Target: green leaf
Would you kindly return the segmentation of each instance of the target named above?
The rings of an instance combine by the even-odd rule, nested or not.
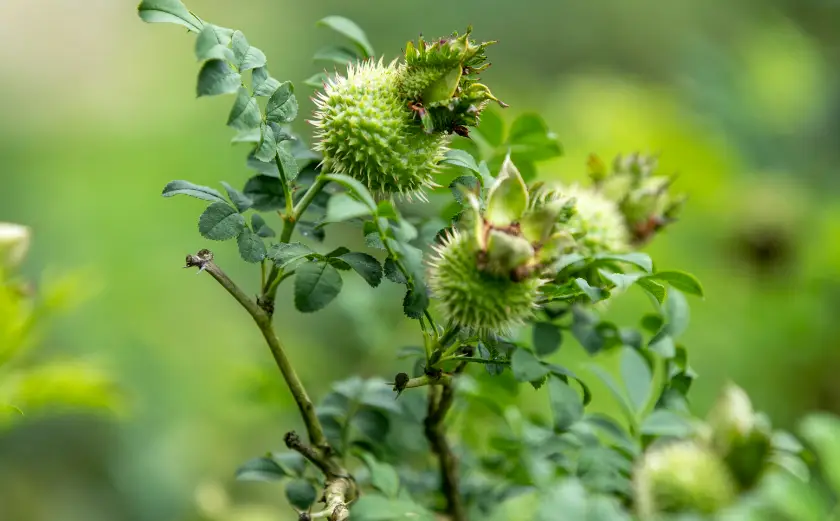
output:
[[[391,220],[398,221],[399,219],[399,215],[393,205],[391,201],[387,200],[383,200],[378,203],[375,214],[379,217]]]
[[[345,193],[338,193],[329,198],[327,205],[326,215],[324,219],[327,222],[340,222],[360,217],[366,216],[371,214],[371,210],[368,206]]]
[[[665,281],[674,288],[686,293],[702,297],[704,296],[702,287],[698,279],[691,274],[681,271],[661,271],[648,276],[647,278],[652,279]]]
[[[348,264],[372,287],[377,287],[381,282],[383,275],[383,268],[377,259],[367,254],[359,252],[349,252],[338,257]]]
[[[199,72],[197,86],[197,96],[211,96],[225,94],[231,94],[237,92],[241,85],[241,76],[224,61],[219,59],[213,59],[205,62]]]
[[[408,289],[403,301],[403,306],[404,314],[410,318],[414,319],[418,319],[423,315],[429,304],[429,299],[426,286],[420,281],[415,280],[413,286]]]
[[[176,180],[168,183],[163,189],[162,196],[167,197],[171,197],[175,195],[186,195],[211,202],[219,202],[227,204],[225,199],[217,190],[204,186],[198,185],[182,180]]]
[[[260,128],[253,128],[240,131],[231,139],[231,144],[246,143],[252,143],[256,144],[261,142],[262,137]]]
[[[654,436],[658,437],[663,436],[683,438],[689,436],[692,431],[691,425],[687,419],[672,411],[665,409],[656,409],[644,420],[640,428],[640,432],[645,435]]]
[[[464,191],[474,193],[478,199],[481,189],[480,181],[474,175],[465,175],[458,177],[451,182],[449,186],[455,200],[463,206],[469,205],[464,195]]]
[[[263,66],[253,69],[252,74],[252,85],[254,96],[263,97],[270,97],[281,85],[278,80],[270,76],[267,68]]]
[[[203,237],[212,240],[227,240],[238,236],[245,227],[245,218],[227,203],[219,203],[217,202],[210,205],[201,215],[199,221],[199,231]]]
[[[306,313],[317,311],[329,304],[339,293],[342,287],[342,281],[340,273],[331,265],[327,262],[322,261],[306,262],[297,268],[294,289],[294,300],[296,308],[300,311]]]
[[[548,368],[538,360],[532,352],[523,348],[518,348],[514,353],[511,359],[511,367],[516,380],[522,382],[531,382],[539,380],[546,376],[549,372]]]
[[[391,465],[377,461],[370,453],[362,453],[361,457],[370,472],[371,478],[371,485],[387,497],[396,498],[399,492],[400,485],[399,478],[396,471]]]
[[[678,337],[687,329],[690,317],[690,311],[685,297],[681,292],[673,287],[668,293],[668,297],[665,303],[665,312],[666,326],[668,329],[668,334],[674,338]]]
[[[247,262],[254,263],[262,262],[266,255],[266,248],[261,238],[247,227],[245,227],[237,238],[238,247],[241,258]]]
[[[365,58],[373,57],[374,50],[365,33],[356,23],[344,17],[338,16],[328,16],[318,21],[315,25],[329,28],[344,36],[353,42]]]
[[[553,324],[545,322],[538,322],[534,324],[532,336],[532,341],[534,349],[537,355],[542,357],[550,355],[559,349],[562,341],[562,337],[560,329]]]
[[[823,475],[835,494],[840,493],[840,442],[840,421],[837,417],[824,413],[812,413],[801,422],[799,431],[801,436],[816,453]]]
[[[266,256],[271,259],[278,267],[282,267],[294,261],[315,253],[314,251],[304,244],[296,242],[290,243],[280,243],[272,245]]]
[[[290,151],[290,142],[280,142],[277,146],[277,156],[283,170],[287,182],[291,182],[295,180],[299,173],[299,167],[297,161]]]
[[[241,213],[246,211],[253,205],[253,201],[242,193],[232,187],[232,186],[225,182],[220,182],[226,190],[229,197],[238,211]]]
[[[663,285],[650,279],[644,277],[637,280],[636,284],[641,287],[660,304],[664,303],[666,296],[666,290]]]
[[[247,156],[246,165],[249,169],[253,170],[262,175],[273,177],[279,179],[279,175],[275,161],[266,162],[260,161],[256,156],[255,151],[251,151]],[[277,140],[277,129],[273,128],[275,135],[275,140]]]
[[[659,331],[662,327],[664,323],[663,319],[660,315],[656,314],[647,314],[642,317],[640,323],[641,327],[647,331],[651,333],[655,333]]]
[[[318,72],[306,79],[303,83],[308,86],[316,88],[322,88],[326,82],[328,78],[327,74],[323,72]]]
[[[551,488],[542,493],[539,497],[539,502],[536,506],[536,515],[532,517],[533,521],[588,521],[593,518],[589,516],[587,504],[587,492],[579,480],[573,479],[566,479],[552,484]],[[607,518],[599,521],[618,521]]]
[[[294,88],[290,81],[286,81],[279,85],[270,97],[266,105],[265,113],[266,121],[280,123],[288,123],[292,121],[296,118],[298,110],[298,103],[293,93]]]
[[[298,511],[308,511],[315,501],[317,495],[317,491],[310,481],[303,479],[295,479],[287,484],[285,488],[285,495],[291,505],[295,507]]]
[[[592,364],[587,368],[605,384],[610,392],[621,407],[626,416],[631,422],[635,421],[635,415],[632,406],[625,395],[620,388],[611,374],[601,367],[597,365]]]
[[[253,208],[259,211],[269,211],[283,209],[285,206],[285,197],[282,183],[278,178],[264,175],[257,175],[248,180],[245,185],[243,190],[245,195],[253,201]]]
[[[389,256],[384,263],[384,274],[387,279],[395,283],[400,284],[406,284],[407,280],[405,276],[399,268],[396,262]]]
[[[604,289],[591,286],[584,278],[577,278],[575,281],[576,285],[584,292],[593,303],[603,300],[609,297],[610,293]]]
[[[203,61],[209,59],[225,59],[227,55],[231,62],[234,57],[233,53],[227,46],[230,44],[233,30],[209,24],[205,24],[196,40],[195,47],[195,53],[198,60]]]
[[[417,229],[412,224],[405,220],[400,220],[397,226],[392,227],[395,237],[399,242],[408,243],[417,238],[418,234]]]
[[[229,47],[221,45],[216,45],[210,49],[205,52],[202,60],[221,60],[227,62],[233,62],[235,58],[233,52]]]
[[[595,314],[575,306],[572,311],[573,313],[573,320],[571,328],[573,335],[589,354],[594,354],[600,351],[605,345],[605,339],[598,328],[599,320]]]
[[[572,371],[564,367],[554,364],[547,363],[545,364],[548,368],[551,374],[555,375],[566,381],[570,378],[574,379],[579,385],[583,393],[583,404],[584,406],[591,402],[592,396],[588,385]]]
[[[193,32],[200,32],[204,23],[189,11],[180,0],[143,0],[138,7],[138,14],[143,21],[150,23],[172,23],[184,26],[189,30]]]
[[[235,101],[228,116],[227,125],[237,130],[242,131],[259,127],[262,120],[262,118],[256,98],[252,97],[249,92],[245,87],[240,87]]]
[[[271,126],[264,124],[260,124],[260,133],[261,135],[258,147],[254,150],[254,155],[257,160],[267,163],[272,162],[277,154],[278,150],[275,134]]]
[[[313,58],[316,61],[321,61],[332,62],[341,65],[345,65],[358,60],[357,54],[352,50],[338,46],[331,46],[317,51]]]
[[[672,359],[676,354],[676,347],[673,338],[668,333],[666,328],[661,333],[654,336],[649,343],[648,348],[666,359]]]
[[[516,167],[508,156],[505,160],[495,181],[488,191],[485,218],[492,224],[498,226],[506,226],[519,221],[528,204],[528,192],[525,183]]]
[[[363,408],[354,415],[351,420],[351,425],[370,441],[379,444],[384,443],[389,432],[390,424],[388,417],[382,411],[371,408]]]
[[[651,391],[652,378],[653,378],[651,370],[645,358],[635,349],[628,347],[623,347],[621,354],[621,370],[622,380],[628,396],[636,414],[640,413],[649,399]]]
[[[548,379],[548,387],[550,403],[554,418],[554,427],[559,431],[565,431],[583,417],[584,408],[578,393],[562,380],[557,377],[552,377]]]
[[[651,259],[647,254],[639,252],[630,252],[632,253],[620,254],[598,254],[593,257],[593,262],[599,264],[605,262],[618,262],[630,264],[638,267],[648,273],[653,273],[653,263]]]
[[[613,283],[618,291],[623,291],[627,289],[645,275],[642,273],[616,273],[603,269],[598,269],[599,274],[605,279]]]
[[[352,504],[350,510],[350,516],[353,521],[435,521],[435,516],[423,507],[406,498],[389,498],[376,494],[365,494]]]
[[[465,168],[479,174],[482,174],[473,156],[467,152],[459,149],[451,149],[447,151],[445,156],[441,163]]]
[[[487,143],[494,148],[500,147],[504,141],[504,123],[497,110],[491,109],[485,109],[481,115],[478,131]]]
[[[236,472],[236,479],[242,481],[277,481],[289,475],[278,463],[271,458],[267,457],[261,457],[250,460],[241,466]]]
[[[530,161],[539,161],[562,155],[562,149],[555,135],[550,132],[542,118],[536,113],[525,113],[518,117],[512,124],[508,140],[510,147],[510,153],[515,155],[519,159],[526,158]]]
[[[303,237],[310,238],[318,242],[323,242],[325,235],[323,227],[317,225],[314,222],[301,220],[302,221],[298,221],[297,230]]]
[[[307,462],[301,454],[293,451],[287,452],[272,452],[270,456],[284,471],[289,477],[302,477],[306,470]]]
[[[367,188],[359,181],[347,175],[341,174],[327,174],[324,178],[342,185],[353,195],[367,206],[372,212],[376,211],[377,206],[372,196]]]
[[[235,63],[240,73],[266,65],[266,56],[260,49],[250,46],[245,37],[240,31],[235,31],[232,37],[231,46],[235,59]]]
[[[267,238],[277,236],[273,229],[268,226],[262,216],[256,213],[253,213],[251,219],[251,224],[252,228],[257,235],[261,237]]]

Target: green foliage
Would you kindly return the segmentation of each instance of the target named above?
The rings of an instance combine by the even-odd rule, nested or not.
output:
[[[198,220],[201,236],[218,242],[235,238],[243,261],[260,264],[258,298],[244,294],[210,261],[197,260],[245,306],[271,344],[271,317],[280,284],[293,277],[293,303],[300,313],[314,313],[341,297],[345,276],[359,276],[373,289],[384,279],[406,287],[400,302],[391,302],[418,324],[420,340],[399,357],[407,366],[389,382],[356,376],[337,382],[315,408],[275,345],[270,345],[305,419],[312,446],[293,452],[267,455],[247,462],[236,473],[240,480],[283,481],[288,502],[305,515],[322,499],[333,508],[333,486],[352,476],[340,499],[354,521],[499,518],[511,510],[535,520],[775,519],[793,521],[830,518],[840,495],[840,457],[837,453],[838,419],[820,415],[806,419],[801,429],[804,445],[790,434],[778,432],[737,392],[725,393],[721,404],[706,420],[692,416],[687,396],[696,375],[681,340],[690,320],[689,297],[704,297],[704,290],[693,274],[658,267],[640,248],[675,219],[684,199],[669,192],[673,177],[655,175],[655,157],[618,156],[610,169],[594,155],[587,166],[589,185],[550,186],[536,180],[538,163],[561,156],[563,149],[539,113],[523,113],[509,122],[485,105],[495,99],[476,77],[486,66],[484,48],[464,35],[406,46],[404,61],[387,66],[368,60],[376,54],[364,32],[351,21],[334,15],[317,22],[350,42],[320,51],[314,59],[348,65],[347,74],[315,75],[305,82],[319,88],[315,141],[311,147],[288,129],[300,110],[292,83],[270,77],[265,54],[249,44],[243,33],[203,22],[177,1],[145,1],[138,12],[145,21],[175,23],[197,33],[198,95],[236,94],[226,123],[249,148],[245,166],[252,172],[241,189],[223,182],[228,199],[215,189],[175,180],[164,187],[163,196],[188,195],[211,203]],[[646,295],[651,304],[638,312],[639,327],[620,326],[602,317],[605,306],[631,290]],[[591,358],[588,371],[580,376],[558,362],[567,352],[580,350]],[[592,393],[603,393],[619,412],[615,417],[591,412]],[[343,245],[323,254],[316,246],[333,227],[340,230]],[[424,192],[444,205],[441,215],[406,196]],[[518,393],[533,398],[534,409],[520,410],[509,397]],[[344,520],[341,508],[312,516]],[[446,187],[434,187],[433,175],[446,172]],[[437,469],[429,467],[430,448]]]
[[[58,412],[121,413],[125,408],[124,397],[106,371],[94,364],[49,355],[46,346],[41,347],[37,337],[48,320],[85,297],[86,281],[70,274],[59,279],[43,280],[38,289],[18,273],[28,252],[30,230],[26,227],[0,222],[0,430],[5,430],[28,418],[36,418],[45,414]]]
[[[342,286],[342,279],[340,273],[328,262],[319,260],[304,263],[297,268],[295,283],[295,307],[302,312],[312,312],[320,310],[332,301],[340,293]]]

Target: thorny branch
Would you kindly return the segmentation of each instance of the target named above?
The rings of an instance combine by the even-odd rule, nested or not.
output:
[[[323,428],[316,414],[315,409],[301,381],[295,371],[273,327],[271,317],[259,304],[240,289],[213,260],[213,253],[203,248],[197,254],[186,256],[186,267],[198,267],[200,272],[206,271],[249,313],[262,333],[299,409],[305,425],[311,446],[304,444],[294,432],[287,433],[285,441],[288,447],[299,452],[323,472],[326,477],[324,500],[327,505],[329,521],[344,521],[349,515],[347,504],[355,498],[355,484],[348,474],[338,463],[324,433]]]

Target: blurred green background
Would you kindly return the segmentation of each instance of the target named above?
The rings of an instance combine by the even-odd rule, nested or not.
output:
[[[25,272],[83,270],[96,294],[75,312],[53,321],[43,340],[46,350],[105,362],[129,396],[130,414],[123,420],[76,415],[30,420],[0,435],[0,518],[4,521],[152,521],[293,519],[279,486],[233,482],[233,469],[245,459],[282,446],[282,433],[301,425],[251,319],[211,281],[180,268],[185,254],[209,245],[195,230],[202,203],[191,200],[165,200],[158,195],[166,182],[177,178],[217,187],[221,179],[240,185],[250,174],[244,165],[245,149],[227,146],[232,132],[224,126],[230,99],[194,99],[193,36],[173,26],[141,24],[133,2],[106,0],[80,2],[6,0],[0,12],[4,72],[0,78],[0,221],[21,222],[34,228],[34,245]],[[840,174],[840,24],[840,2],[833,0],[745,0],[723,4],[701,0],[561,1],[292,2],[284,0],[193,0],[187,5],[205,20],[240,29],[267,54],[273,76],[297,82],[302,115],[312,110],[303,80],[320,69],[309,57],[335,36],[313,24],[328,14],[348,15],[365,29],[378,52],[395,58],[409,38],[444,35],[473,23],[477,38],[501,41],[488,52],[493,65],[482,77],[510,107],[504,114],[508,122],[523,111],[540,111],[564,144],[565,157],[540,167],[543,179],[582,180],[589,152],[609,158],[620,152],[661,152],[661,172],[681,172],[677,186],[692,196],[682,220],[647,249],[660,267],[690,270],[704,282],[707,299],[692,301],[692,325],[685,338],[700,376],[693,391],[693,405],[701,414],[727,378],[742,385],[779,426],[789,425],[807,409],[840,410]],[[375,291],[349,277],[341,296],[322,313],[302,316],[291,308],[288,287],[282,289],[276,323],[307,386],[319,398],[332,382],[353,373],[386,377],[404,369],[393,353],[417,340],[416,326],[401,316],[399,287],[387,282]],[[219,263],[250,292],[259,278],[228,243],[214,246]],[[643,297],[632,292],[616,301],[608,313],[621,325],[634,325],[648,308]],[[568,339],[558,359],[579,364],[578,347]],[[328,240],[340,241],[341,227]]]

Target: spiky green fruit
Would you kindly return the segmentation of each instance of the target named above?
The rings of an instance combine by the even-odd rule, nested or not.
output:
[[[723,461],[710,449],[691,440],[671,443],[651,450],[645,454],[633,476],[636,498],[636,505],[642,519],[653,519],[662,514],[689,513],[704,514],[712,514],[729,505],[736,496],[736,488],[732,477]]]
[[[465,193],[468,207],[461,222],[463,229],[451,232],[441,244],[435,247],[436,253],[430,260],[429,281],[433,296],[439,303],[446,318],[459,326],[482,333],[504,333],[531,317],[540,299],[539,288],[545,282],[543,276],[556,259],[554,244],[558,241],[556,213],[535,211],[543,208],[529,205],[529,193],[520,173],[508,156],[489,190],[484,211],[473,193]]]
[[[422,196],[425,189],[434,185],[433,179],[439,168],[438,164],[448,149],[448,136],[454,133],[466,135],[468,126],[476,126],[482,111],[491,100],[502,104],[485,85],[479,83],[476,73],[487,67],[484,49],[489,43],[478,44],[469,39],[469,29],[465,35],[428,43],[421,38],[416,46],[409,42],[402,64],[395,61],[387,65],[371,60],[349,65],[346,75],[330,77],[314,100],[317,108],[311,123],[317,128],[315,148],[323,154],[323,167],[331,172],[347,174],[359,180],[374,192]]]
[[[616,203],[596,190],[584,188],[576,184],[563,189],[564,194],[575,201],[575,211],[566,224],[567,229],[576,240],[576,251],[585,256],[609,253],[622,253],[631,250],[630,239],[625,220]]]
[[[363,182],[371,191],[411,195],[422,194],[424,189],[433,185],[433,175],[439,171],[438,164],[446,150],[445,136],[440,133],[427,134],[415,120],[415,116],[399,93],[397,86],[397,71],[394,64],[388,65],[370,60],[348,66],[347,76],[337,76],[328,80],[323,91],[316,96],[317,111],[312,123],[317,127],[315,148],[324,155],[323,168],[327,171],[349,175]]]
[[[539,295],[542,279],[531,277],[517,281],[509,275],[486,269],[482,265],[483,253],[474,237],[465,232],[452,231],[441,244],[435,246],[435,254],[430,261],[429,284],[433,295],[440,305],[443,315],[458,325],[482,333],[505,332],[520,324],[533,315]]]

